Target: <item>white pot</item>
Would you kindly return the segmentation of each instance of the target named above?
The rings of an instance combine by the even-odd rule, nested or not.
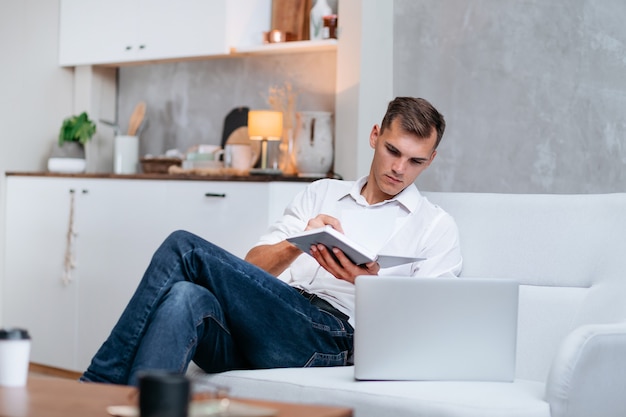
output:
[[[80,173],[85,172],[86,168],[85,150],[83,145],[78,142],[64,142],[63,146],[59,146],[58,143],[55,143],[48,161],[48,172],[65,173]]]

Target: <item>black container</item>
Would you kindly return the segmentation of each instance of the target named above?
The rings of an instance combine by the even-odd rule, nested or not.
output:
[[[139,382],[139,408],[141,417],[187,417],[191,395],[190,382],[184,375],[163,371],[145,371],[138,376]]]

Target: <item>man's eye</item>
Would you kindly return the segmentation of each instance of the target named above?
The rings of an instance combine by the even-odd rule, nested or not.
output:
[[[413,165],[422,165],[424,162],[424,160],[418,159],[412,159],[410,160]]]
[[[387,147],[388,152],[392,154],[393,155],[399,155],[399,151],[397,149],[389,147]]]

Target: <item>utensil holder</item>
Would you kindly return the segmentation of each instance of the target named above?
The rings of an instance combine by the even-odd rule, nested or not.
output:
[[[115,137],[114,150],[114,174],[133,174],[137,173],[137,168],[139,157],[139,144],[137,136],[121,135]]]

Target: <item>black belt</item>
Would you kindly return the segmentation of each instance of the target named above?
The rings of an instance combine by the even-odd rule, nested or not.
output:
[[[334,307],[327,301],[314,294],[311,294],[302,289],[294,288],[296,290],[303,296],[308,299],[311,304],[321,310],[323,310],[344,321],[348,321],[350,317],[345,314]]]

